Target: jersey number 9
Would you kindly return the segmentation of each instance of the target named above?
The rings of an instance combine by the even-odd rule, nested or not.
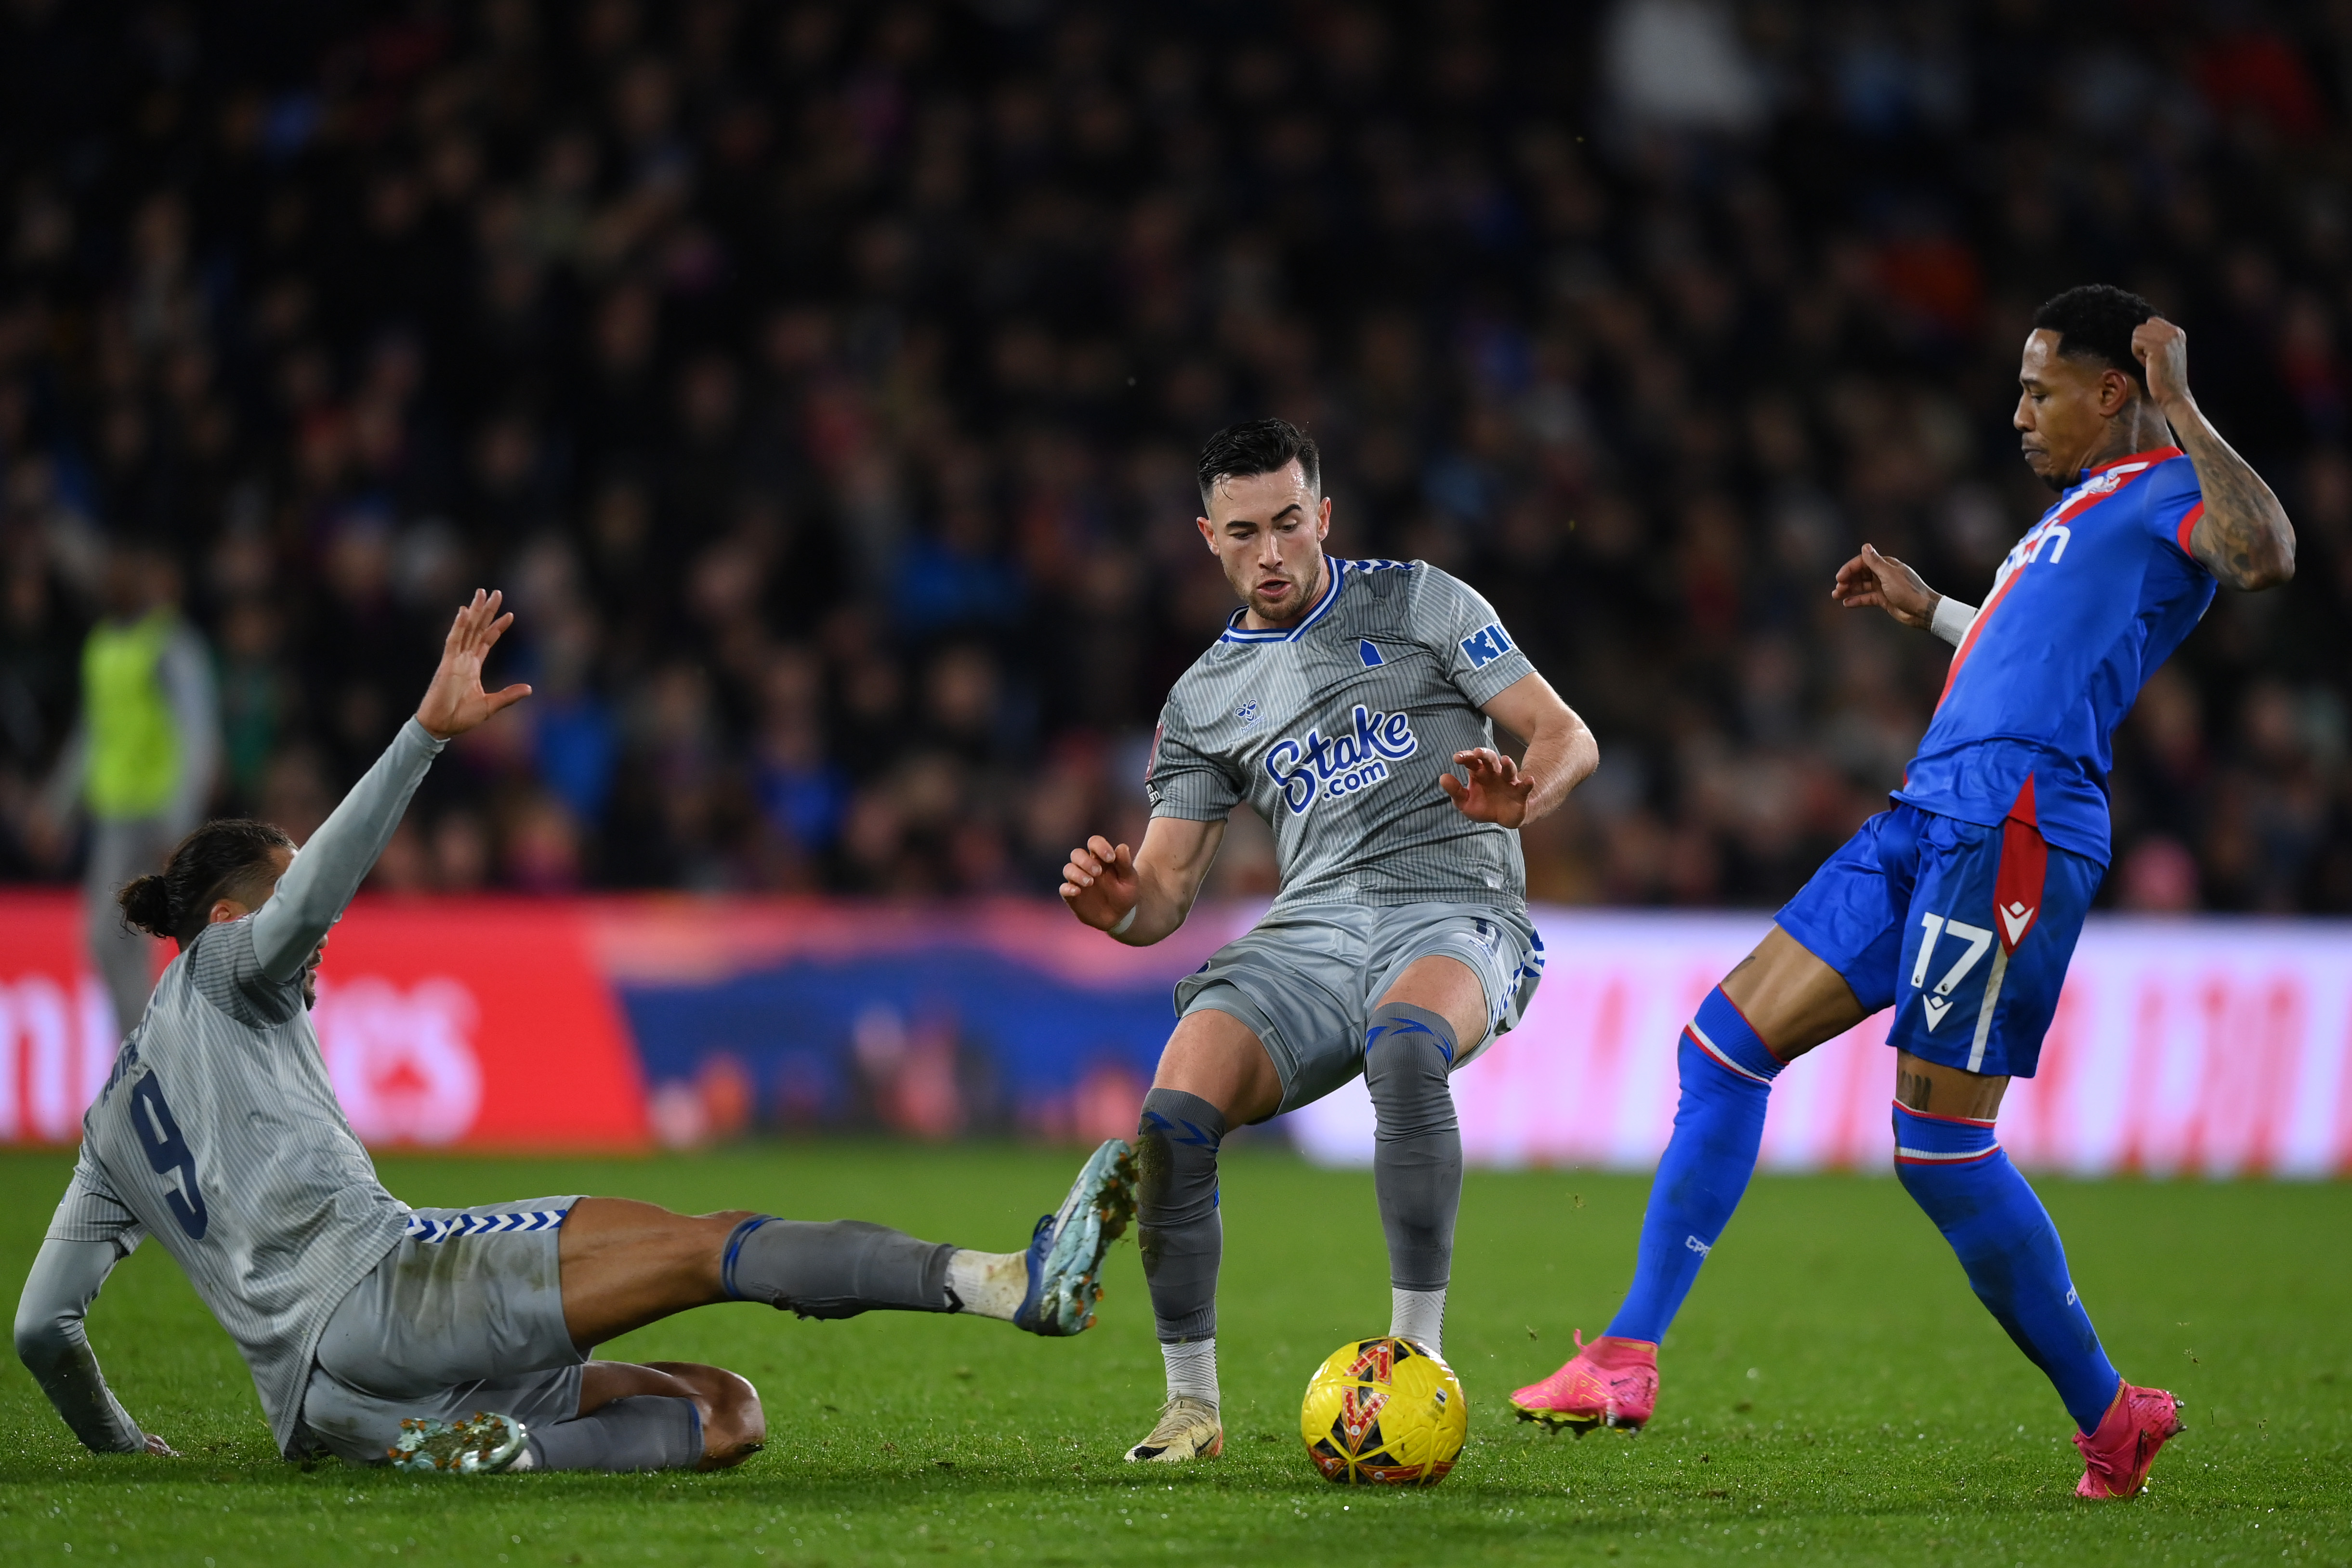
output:
[[[177,1187],[166,1186],[165,1200],[178,1224],[191,1239],[202,1240],[208,1228],[208,1217],[198,1184],[194,1156],[164,1099],[152,1071],[135,1083],[131,1095],[131,1119],[154,1173],[163,1176],[178,1176]]]

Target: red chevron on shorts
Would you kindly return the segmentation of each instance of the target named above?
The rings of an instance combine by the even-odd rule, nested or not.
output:
[[[2012,955],[2039,917],[2048,862],[2048,847],[2038,828],[2033,777],[2029,773],[2001,828],[2001,844],[1995,882],[1995,928],[2004,951]]]

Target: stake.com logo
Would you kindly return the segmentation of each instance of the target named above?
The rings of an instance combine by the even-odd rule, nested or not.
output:
[[[1286,737],[1268,748],[1265,768],[1282,791],[1285,802],[1292,816],[1304,815],[1318,798],[1345,798],[1390,778],[1390,764],[1413,756],[1419,745],[1404,713],[1381,713],[1357,704],[1352,712],[1353,731],[1328,739],[1312,728],[1302,740]]]

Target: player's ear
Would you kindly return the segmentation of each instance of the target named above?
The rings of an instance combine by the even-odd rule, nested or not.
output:
[[[1319,501],[1317,533],[1318,540],[1328,535],[1332,514],[1332,498],[1327,496]]]
[[[1217,542],[1213,526],[1209,518],[1202,517],[1196,517],[1196,526],[1203,539],[1213,553],[1217,551]]]
[[[2102,371],[2097,407],[2103,416],[2113,417],[2120,413],[2133,400],[2138,390],[2137,384],[2130,375],[2121,370],[2111,369]]]

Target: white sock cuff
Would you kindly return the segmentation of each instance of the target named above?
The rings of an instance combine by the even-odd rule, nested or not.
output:
[[[1171,1399],[1182,1396],[1200,1398],[1215,1406],[1220,1403],[1215,1340],[1213,1335],[1204,1339],[1161,1344],[1168,1397]]]
[[[1447,1291],[1444,1288],[1432,1291],[1414,1291],[1392,1287],[1392,1310],[1391,1335],[1418,1342],[1438,1356],[1443,1356],[1443,1327]]]

